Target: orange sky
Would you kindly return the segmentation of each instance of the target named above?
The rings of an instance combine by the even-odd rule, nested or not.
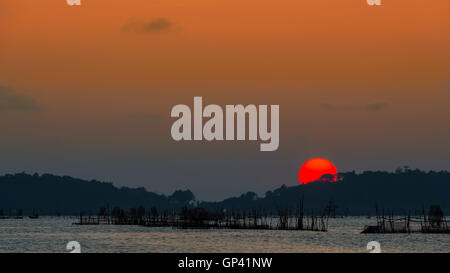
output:
[[[0,0],[0,86],[7,86],[16,93],[37,101],[38,111],[0,111],[0,122],[9,129],[3,140],[4,151],[33,159],[39,151],[22,147],[45,145],[51,150],[61,150],[57,143],[69,150],[117,151],[117,155],[138,153],[143,147],[166,156],[168,150],[191,149],[187,146],[174,146],[168,139],[170,126],[169,113],[171,106],[181,103],[192,104],[193,95],[203,95],[205,103],[233,103],[280,104],[281,126],[280,151],[270,157],[288,157],[293,167],[313,155],[330,158],[341,170],[360,169],[394,168],[403,163],[425,168],[441,168],[449,165],[450,101],[450,0],[384,0],[381,7],[368,6],[364,0],[172,0],[82,0],[81,7],[68,7],[64,0]],[[105,177],[125,183],[119,175],[108,177],[96,170],[87,172],[83,164],[96,165],[78,159],[79,169],[71,169],[70,165],[56,168],[59,172],[84,176]],[[52,172],[59,154],[54,152],[45,166],[30,160],[28,168]],[[160,17],[169,24],[161,29],[144,29]],[[4,156],[3,163],[11,170],[22,169]],[[136,180],[143,181],[148,176],[144,173]],[[181,182],[170,187],[184,186]],[[105,162],[104,173],[109,168]]]

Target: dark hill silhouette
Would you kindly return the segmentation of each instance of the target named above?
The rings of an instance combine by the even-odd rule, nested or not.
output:
[[[446,214],[450,214],[450,173],[446,171],[434,172],[426,172],[418,170],[397,169],[394,173],[378,171],[368,171],[358,174],[351,172],[339,174],[339,182],[315,182],[299,186],[288,187],[284,185],[273,191],[267,191],[264,198],[258,198],[256,194],[251,192],[244,194],[237,198],[226,199],[221,202],[213,202],[203,203],[202,206],[210,208],[221,207],[228,209],[249,209],[253,207],[269,209],[288,207],[295,209],[299,201],[304,196],[305,209],[315,209],[317,214],[319,209],[323,209],[330,203],[336,205],[338,214],[369,215],[374,215],[376,203],[381,208],[409,211],[413,213],[434,204],[438,204],[445,209]]]
[[[159,209],[179,210],[186,205],[191,206],[198,205],[207,209],[248,210],[255,208],[275,213],[279,208],[297,208],[300,200],[304,196],[305,209],[318,211],[325,208],[327,204],[335,204],[337,214],[366,215],[375,213],[375,204],[389,209],[420,210],[435,204],[441,205],[446,214],[450,214],[450,173],[446,171],[434,172],[426,172],[418,170],[400,169],[393,173],[378,171],[368,171],[358,174],[351,172],[339,174],[339,182],[328,182],[324,181],[289,187],[284,185],[272,191],[267,191],[264,197],[258,197],[256,193],[249,192],[237,197],[229,198],[219,202],[196,202],[195,197],[191,191],[176,191],[169,196],[149,192],[144,188],[117,188],[111,183],[100,182],[95,180],[87,181],[66,176],[42,175],[31,175],[23,173],[0,176],[0,207],[5,214],[18,209],[23,209],[24,214],[30,214],[34,211],[38,211],[42,215],[69,214],[74,215],[82,211],[87,214],[96,214],[101,207],[113,207],[118,206],[126,209],[141,206],[148,208],[155,207]]]
[[[74,215],[83,212],[87,214],[91,213],[96,214],[101,207],[110,207],[119,206],[123,208],[129,208],[141,205],[147,208],[154,207],[168,209],[179,209],[190,202],[195,198],[191,191],[176,191],[171,197],[149,192],[144,188],[130,188],[126,187],[118,188],[111,183],[100,182],[95,180],[89,181],[74,178],[67,176],[57,176],[48,174],[40,175],[37,174],[31,175],[23,173],[18,173],[20,174],[0,176],[0,208],[6,213],[22,208],[25,214],[37,210],[43,215],[67,214]]]

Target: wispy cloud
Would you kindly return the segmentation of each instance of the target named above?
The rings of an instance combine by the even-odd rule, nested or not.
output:
[[[173,26],[173,23],[169,20],[165,18],[161,17],[159,18],[148,21],[140,20],[132,20],[128,23],[122,27],[122,31],[125,32],[130,32],[151,33],[155,33],[166,32],[171,30]]]
[[[389,106],[389,104],[385,102],[376,102],[374,103],[370,103],[362,106],[360,105],[339,104],[334,104],[324,103],[320,105],[321,108],[327,110],[361,110],[373,112],[381,111],[387,109]]]
[[[16,93],[14,90],[8,87],[0,85],[0,112],[9,111],[21,111],[26,112],[39,110],[39,106],[35,99],[31,97]]]
[[[369,104],[365,106],[365,109],[369,111],[380,111],[385,109],[389,107],[389,104],[384,102],[379,102],[375,103]]]

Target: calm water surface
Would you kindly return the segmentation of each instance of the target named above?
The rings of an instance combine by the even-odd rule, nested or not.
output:
[[[43,217],[39,219],[7,220],[0,220],[0,252],[67,252],[66,245],[69,241],[78,241],[81,245],[81,252],[367,252],[366,248],[367,242],[375,240],[381,243],[382,252],[450,252],[450,234],[359,234],[365,225],[374,224],[375,219],[358,218],[330,219],[328,232],[293,231],[262,231],[240,230],[183,230],[167,228],[154,228],[135,226],[113,226],[109,225],[87,226],[81,226],[71,225],[76,219]]]

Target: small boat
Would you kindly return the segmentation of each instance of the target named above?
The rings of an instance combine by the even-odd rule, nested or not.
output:
[[[28,216],[30,217],[28,218],[33,219],[38,219],[39,218],[39,214],[37,212],[33,212],[33,214]]]
[[[360,233],[382,233],[380,227],[378,226],[365,226],[363,231]]]

